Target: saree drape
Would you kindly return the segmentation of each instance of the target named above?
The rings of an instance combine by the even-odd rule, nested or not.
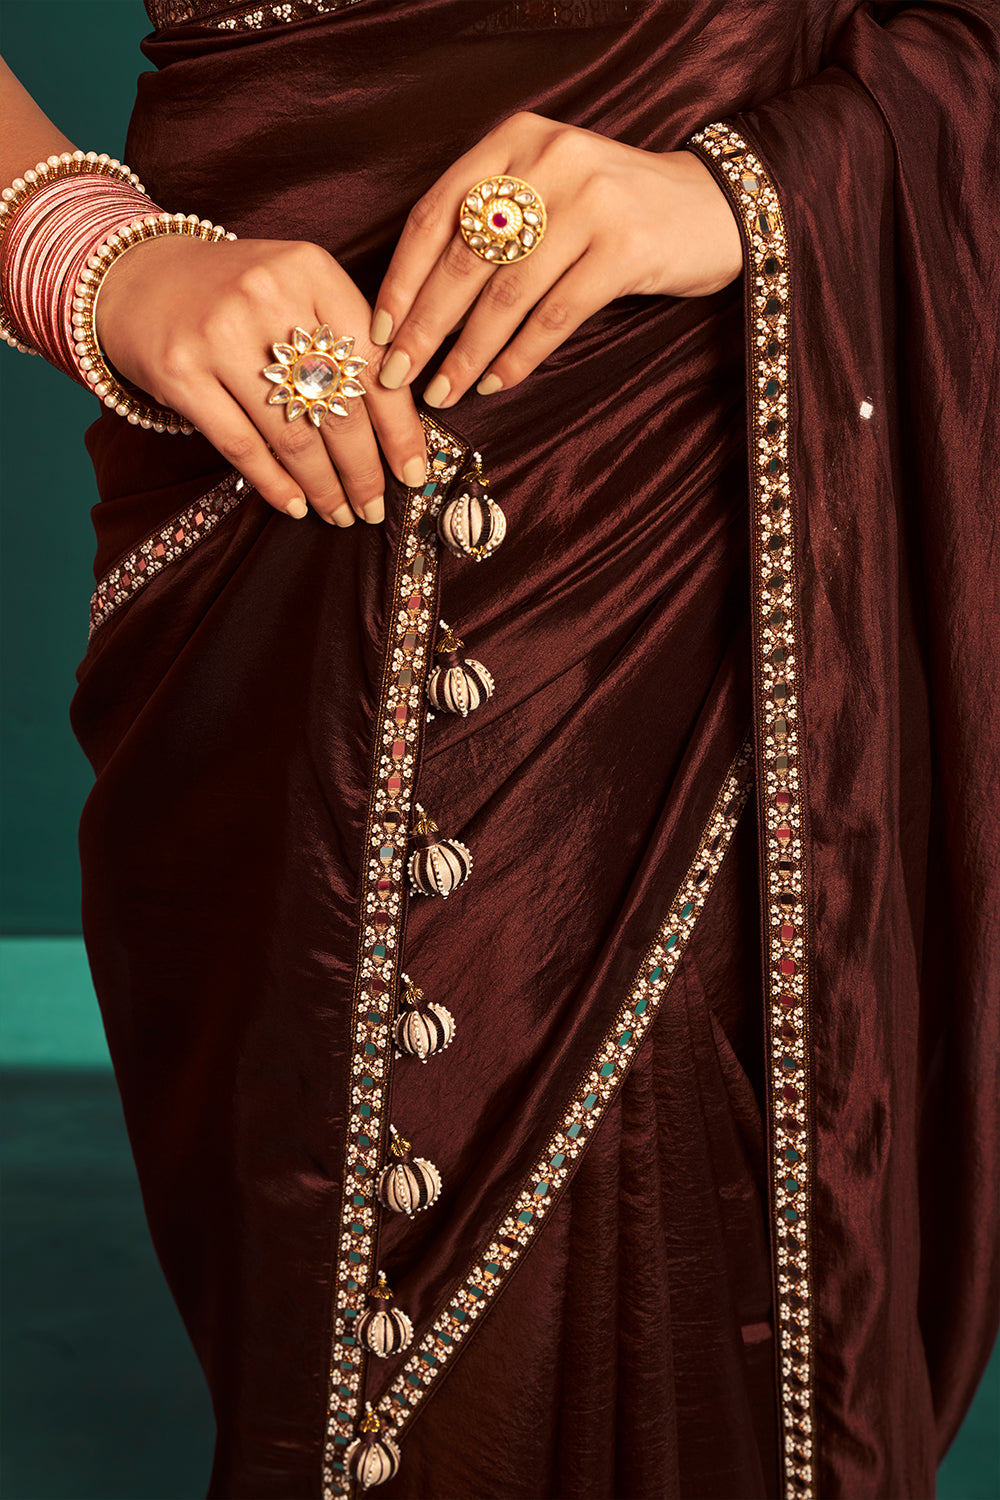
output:
[[[925,1497],[986,1360],[996,1325],[996,647],[996,468],[995,28],[987,0],[959,4],[497,3],[492,0],[368,0],[332,7],[150,5],[156,21],[125,155],[156,200],[251,235],[322,243],[373,297],[408,208],[454,158],[515,109],[530,109],[652,150],[697,149],[730,197],[746,242],[743,282],[707,299],[623,298],[592,319],[521,387],[426,419],[432,468],[423,490],[389,489],[385,528],[335,529],[278,517],[199,439],[169,440],[102,418],[89,437],[101,487],[93,626],[73,719],[98,776],[81,825],[87,942],[156,1248],[205,1370],[220,1429],[210,1495],[281,1500],[354,1493],[347,1460],[369,1402],[402,1457],[386,1500],[694,1500]],[[509,522],[505,544],[480,566],[440,549],[434,518],[474,468],[476,456]],[[442,617],[497,679],[496,694],[467,719],[427,715],[424,690]],[[418,804],[473,851],[471,879],[445,901],[410,893],[405,868]],[[412,1220],[376,1202],[393,1127],[441,1171],[441,1197]],[[394,1054],[391,1027],[408,979],[455,1016],[455,1040],[427,1062]],[[379,1269],[415,1329],[409,1348],[386,1360],[367,1351],[355,1330]]]

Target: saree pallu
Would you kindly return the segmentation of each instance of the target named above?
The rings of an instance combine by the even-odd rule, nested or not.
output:
[[[89,439],[99,478],[97,594],[73,721],[98,775],[81,827],[87,941],[154,1240],[212,1390],[219,1434],[210,1495],[281,1500],[354,1493],[345,1458],[370,1404],[403,1457],[386,1500],[732,1500],[732,1496],[924,1497],[974,1388],[995,1332],[996,774],[996,589],[989,565],[996,466],[995,248],[992,238],[995,43],[988,5],[609,3],[369,0],[333,7],[157,5],[126,155],[156,200],[257,236],[320,242],[373,297],[408,209],[456,157],[511,112],[525,108],[653,150],[697,149],[729,195],[745,236],[744,281],[708,299],[622,298],[591,320],[519,388],[425,417],[432,468],[421,491],[389,486],[385,527],[340,530],[276,516],[200,439],[166,440],[102,418]],[[439,548],[434,519],[479,461],[509,522],[505,544],[479,567]],[[425,686],[442,617],[496,678],[496,694],[466,719],[426,715]],[[474,854],[470,879],[446,901],[410,893],[405,871],[418,804]],[[412,1220],[375,1200],[394,1128],[441,1172],[440,1198]],[[408,980],[455,1017],[455,1039],[426,1062],[394,1054],[391,1027]],[[366,1351],[355,1328],[380,1269],[415,1330],[409,1347],[386,1359]]]

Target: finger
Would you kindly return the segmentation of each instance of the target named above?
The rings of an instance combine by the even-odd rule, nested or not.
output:
[[[269,450],[266,442],[238,402],[215,380],[207,375],[202,378],[193,376],[186,381],[185,403],[200,431],[228,463],[243,475],[269,505],[297,520],[308,514],[302,485],[283,467]]]
[[[512,265],[500,267],[485,285],[472,309],[458,338],[424,391],[423,400],[429,406],[443,408],[453,406],[483,374],[487,367],[513,337],[528,315],[586,250],[583,238],[553,235],[537,252]],[[433,278],[426,284],[425,293],[432,294]]]
[[[460,205],[472,185],[489,177],[509,174],[511,143],[509,138],[511,122],[507,120],[493,130],[467,153],[455,161],[413,207],[408,216],[377,297],[371,327],[371,342],[383,346],[390,343],[414,304],[419,290],[455,235]]]
[[[594,255],[586,255],[569,269],[533,309],[521,329],[492,362],[476,388],[479,394],[488,395],[518,384],[551,354],[590,317],[621,293],[617,286],[618,277],[614,266],[606,265],[602,269]]]
[[[327,448],[354,507],[370,523],[384,517],[384,475],[382,457],[400,482],[414,487],[423,483],[426,475],[426,444],[422,425],[410,391],[386,392],[378,384],[378,372],[385,352],[352,330],[366,327],[371,313],[367,303],[351,284],[346,301],[342,273],[317,300],[319,304],[314,310],[316,326],[351,330],[337,335],[335,342],[352,341],[344,358],[365,360],[365,367],[351,375],[365,390],[365,399],[349,397],[347,418],[332,411],[320,428]],[[333,322],[323,315],[339,304],[341,311]]]
[[[391,347],[381,366],[379,380],[384,388],[395,389],[414,380],[451,330],[465,315],[494,276],[495,267],[474,253],[459,235],[452,234],[417,292],[409,310],[397,328]]]
[[[384,519],[384,501],[385,477],[382,460],[365,401],[357,396],[348,401],[346,415],[329,414],[319,430],[328,461],[332,463],[350,504],[358,516],[374,525]]]
[[[305,415],[288,422],[283,407],[268,404],[266,390],[261,390],[256,383],[237,381],[230,386],[231,393],[257,427],[279,465],[301,488],[309,505],[326,521],[341,526],[353,524],[352,508],[323,439]]]
[[[392,391],[381,389],[376,378],[364,380],[367,391],[365,402],[370,420],[386,462],[398,479],[411,488],[420,487],[426,480],[427,454],[424,430],[411,392],[407,389]],[[376,351],[372,366],[377,369],[377,358],[381,351]]]
[[[421,286],[454,235],[458,198],[448,180],[455,172],[454,166],[414,205],[408,216],[376,300],[376,308],[371,325],[371,338],[374,345],[388,345],[412,306]]]

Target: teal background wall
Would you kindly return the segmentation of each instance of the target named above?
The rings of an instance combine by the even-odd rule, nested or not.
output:
[[[0,931],[10,933],[78,932],[80,928],[76,826],[90,782],[89,769],[72,736],[67,717],[76,665],[85,650],[93,552],[89,513],[97,498],[82,435],[98,410],[95,399],[37,358],[20,355],[0,343],[0,484],[2,488],[2,532],[0,536],[0,844]],[[121,157],[137,74],[147,66],[137,48],[150,27],[140,0],[0,0],[0,52],[49,116],[80,147]]]
[[[92,548],[89,512],[97,497],[81,436],[97,410],[93,399],[42,363],[0,347],[2,754],[0,932],[25,935],[0,942],[0,1043],[5,1167],[3,1493],[10,1500],[190,1500],[204,1493],[213,1429],[204,1386],[151,1250],[82,944],[70,935],[80,930],[76,823],[91,777],[67,724],[74,669],[85,648]],[[52,118],[79,146],[121,156],[136,75],[146,66],[137,45],[149,26],[140,0],[0,0],[0,51]],[[938,1500],[995,1500],[1000,1491],[1000,1362],[995,1358],[961,1434],[941,1470]]]

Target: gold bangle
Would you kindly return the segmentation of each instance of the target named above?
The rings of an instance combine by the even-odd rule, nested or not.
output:
[[[165,235],[184,235],[215,243],[236,238],[221,227],[191,215],[161,213],[133,221],[112,235],[96,250],[75,289],[73,318],[76,356],[85,380],[104,404],[133,425],[158,432],[190,434],[195,429],[187,418],[148,399],[134,389],[126,387],[108,365],[96,335],[96,307],[103,280],[111,266],[130,249],[143,242]]]
[[[0,237],[19,208],[33,195],[58,178],[77,175],[100,175],[114,177],[141,193],[146,191],[138,177],[128,166],[104,153],[75,151],[52,156],[25,172],[0,193]]]

